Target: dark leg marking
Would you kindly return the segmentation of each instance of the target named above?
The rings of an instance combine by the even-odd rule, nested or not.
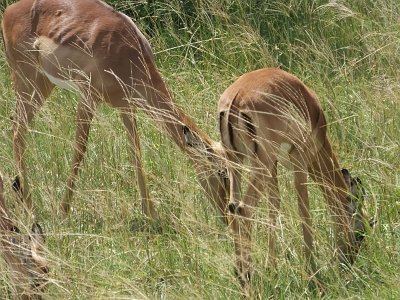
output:
[[[232,214],[234,214],[236,210],[236,206],[235,203],[231,202],[228,204],[229,213],[230,212]]]

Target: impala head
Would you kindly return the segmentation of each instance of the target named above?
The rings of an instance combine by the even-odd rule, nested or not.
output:
[[[351,218],[351,224],[354,235],[354,240],[353,253],[352,257],[347,258],[350,263],[353,263],[358,252],[365,238],[365,235],[368,231],[376,222],[372,219],[368,219],[368,218],[364,210],[364,201],[366,193],[361,181],[359,177],[352,177],[347,169],[342,169],[342,173],[347,186],[349,190],[348,203],[348,212]]]
[[[48,267],[47,262],[43,255],[44,235],[41,227],[38,223],[33,224],[29,236],[22,234],[18,228],[12,222],[5,206],[5,200],[3,194],[3,182],[0,176],[0,229],[1,233],[0,246],[0,255],[3,255],[8,265],[11,274],[10,278],[12,279],[15,286],[15,290],[18,295],[17,297],[23,299],[41,299],[47,280]]]
[[[203,138],[186,126],[182,128],[186,146],[190,149],[188,150],[193,153],[195,157],[194,162],[200,183],[207,194],[213,201],[214,204],[218,209],[221,215],[225,216],[227,204],[227,192],[229,189],[228,177],[225,162],[225,152],[222,146],[219,142],[210,141]]]

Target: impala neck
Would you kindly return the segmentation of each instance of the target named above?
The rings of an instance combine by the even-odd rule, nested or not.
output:
[[[159,123],[171,139],[184,151],[193,159],[200,157],[186,141],[184,134],[184,128],[188,128],[191,132],[203,146],[204,149],[211,149],[213,144],[213,143],[209,136],[205,133],[193,122],[191,118],[182,111],[174,102],[159,72],[154,67],[154,71],[150,71],[152,91],[146,99],[145,110],[148,113]]]
[[[325,146],[321,154],[327,157],[323,160],[325,165],[326,166],[322,166],[322,172],[328,177],[325,183],[328,183],[332,188],[332,190],[335,201],[339,201],[341,203],[342,209],[346,210],[346,216],[349,211],[350,200],[349,202],[349,190],[348,186],[347,186],[337,159],[335,155],[332,150],[330,143],[327,141],[325,141]]]

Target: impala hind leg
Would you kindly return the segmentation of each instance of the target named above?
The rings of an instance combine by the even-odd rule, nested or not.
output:
[[[141,152],[139,136],[138,134],[135,113],[136,112],[132,111],[130,112],[122,112],[121,115],[124,125],[127,131],[129,140],[131,145],[131,149],[133,154],[134,163],[140,195],[142,200],[142,212],[147,216],[152,219],[157,219],[158,215],[153,201],[150,198],[146,180],[144,170],[142,164]]]
[[[280,196],[277,175],[277,163],[275,162],[272,167],[270,177],[269,175],[267,183],[268,197],[268,213],[269,217],[268,228],[268,255],[267,259],[269,263],[271,263],[272,267],[276,267],[276,247],[275,243],[276,239],[276,227],[277,219],[280,208]]]
[[[265,175],[258,172],[251,174],[247,190],[243,198],[243,199],[232,218],[231,227],[233,232],[235,248],[236,262],[236,268],[235,273],[239,280],[245,296],[250,296],[251,258],[251,244],[252,222],[253,213],[258,204],[261,195],[265,188]]]
[[[291,155],[291,160],[293,167],[294,181],[295,189],[297,193],[298,201],[298,207],[301,220],[302,224],[302,228],[304,241],[304,248],[306,261],[308,272],[311,276],[314,276],[316,272],[316,268],[313,256],[314,250],[314,245],[312,227],[312,222],[311,218],[309,201],[307,185],[307,178],[308,174],[307,167],[307,161],[295,150]]]
[[[228,204],[228,209],[231,214],[235,214],[237,210],[238,209],[239,209],[241,194],[241,171],[234,167],[230,171],[228,177],[229,175],[230,187],[230,200]]]
[[[95,112],[97,107],[97,102],[89,97],[84,97],[79,101],[77,110],[76,115],[76,131],[72,162],[70,174],[67,180],[66,188],[61,205],[62,212],[67,213],[70,211],[70,205],[78,175],[80,165],[86,153],[87,145],[91,123]]]
[[[28,129],[30,123],[43,104],[46,99],[50,94],[54,86],[49,80],[30,66],[26,66],[18,71],[18,74],[14,71],[13,76],[13,81],[16,94],[16,105],[15,114],[13,118],[13,149],[17,172],[17,176],[13,184],[13,188],[17,193],[18,197],[22,200],[28,210],[32,212],[32,203],[24,155],[26,150],[26,143],[25,139]],[[19,74],[25,74],[27,77],[22,78]]]

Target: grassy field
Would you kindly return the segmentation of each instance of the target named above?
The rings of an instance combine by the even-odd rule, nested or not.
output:
[[[332,229],[320,191],[311,187],[312,213],[317,235],[317,262],[325,282],[325,299],[400,299],[400,293],[400,95],[400,2],[396,0],[338,1],[260,1],[256,0],[140,1],[121,1],[109,2],[132,17],[148,38],[156,55],[157,64],[177,102],[213,138],[218,139],[216,107],[219,96],[240,74],[262,67],[278,66],[295,74],[316,91],[320,98],[330,124],[329,134],[342,166],[347,167],[363,180],[367,193],[366,209],[378,222],[362,249],[353,270],[343,274],[332,261]],[[38,217],[46,232],[51,282],[45,299],[125,299],[129,298],[170,299],[240,299],[240,287],[233,273],[234,262],[233,243],[228,230],[217,218],[217,213],[203,194],[189,160],[164,135],[144,113],[139,114],[141,140],[151,195],[156,201],[161,218],[162,232],[153,232],[149,225],[140,231],[132,230],[137,221],[146,222],[140,211],[140,202],[127,139],[117,112],[105,106],[98,111],[92,128],[87,155],[82,168],[71,215],[63,221],[55,214],[64,191],[72,153],[77,96],[72,93],[56,90],[30,127],[26,157],[32,184],[32,197],[38,208]],[[277,270],[266,266],[267,201],[262,201],[255,218],[253,292],[256,299],[299,299],[320,297],[307,288],[308,283],[302,252],[302,238],[290,173],[281,167],[279,173],[282,204],[279,226],[279,256]],[[6,188],[7,203],[21,227],[28,226],[13,199],[11,184],[15,171],[12,150],[12,117],[15,102],[9,71],[1,48],[0,57],[0,169],[9,184]],[[11,297],[5,264],[0,261],[0,299]]]

